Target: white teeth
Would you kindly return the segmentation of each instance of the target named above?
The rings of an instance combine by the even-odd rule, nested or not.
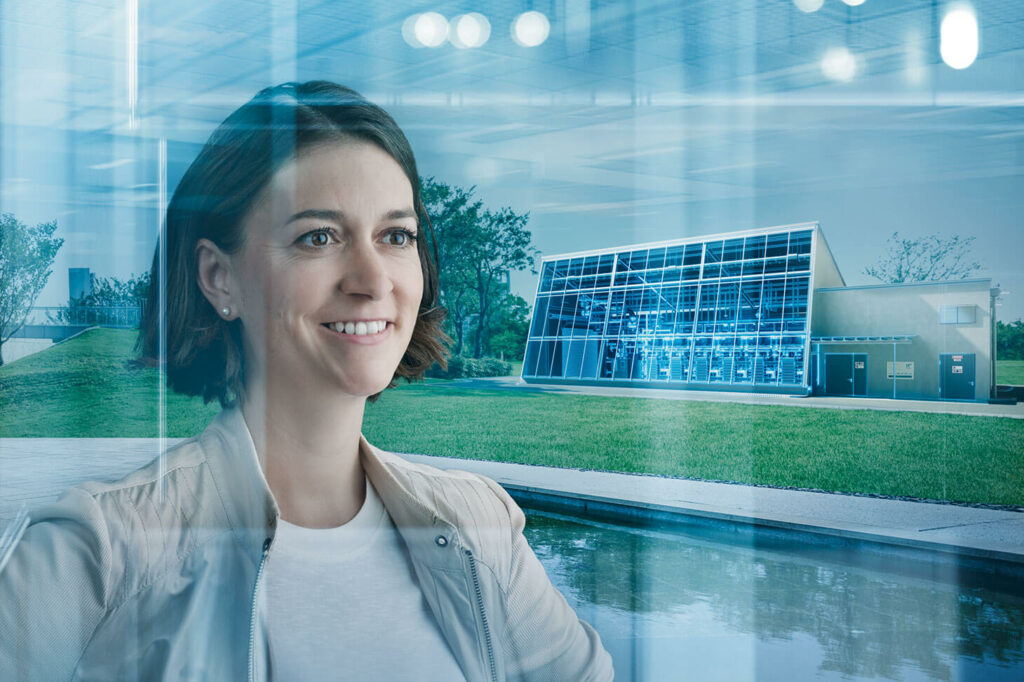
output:
[[[387,321],[382,320],[363,322],[340,322],[330,323],[328,326],[335,331],[346,334],[361,335],[377,334],[383,332],[387,325]]]

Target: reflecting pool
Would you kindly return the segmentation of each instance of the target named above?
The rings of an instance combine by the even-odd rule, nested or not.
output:
[[[596,627],[615,662],[616,680],[947,680],[1024,681],[1024,586],[1012,566],[999,569],[975,560],[954,560],[923,552],[780,531],[758,531],[732,524],[642,528],[570,517],[550,511],[527,509],[527,537],[554,583],[582,617]]]

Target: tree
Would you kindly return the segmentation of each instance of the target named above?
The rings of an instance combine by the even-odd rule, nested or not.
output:
[[[472,274],[467,266],[468,262],[463,246],[479,222],[483,202],[472,200],[473,187],[467,190],[438,181],[431,177],[421,180],[421,196],[437,238],[438,260],[441,305],[447,308],[446,331],[456,340],[455,355],[461,355],[464,345],[465,327],[477,305],[471,282]]]
[[[865,274],[887,283],[897,283],[964,279],[982,268],[978,262],[969,260],[969,253],[975,237],[962,237],[956,234],[949,238],[943,238],[936,235],[907,239],[900,238],[898,232],[894,232],[888,240],[886,252],[876,263],[862,270]]]
[[[534,258],[538,251],[531,246],[532,235],[525,228],[529,214],[518,214],[508,207],[493,211],[484,209],[482,202],[473,196],[475,188],[464,189],[430,178],[420,179],[423,201],[436,233],[441,284],[441,302],[449,311],[449,331],[456,340],[455,354],[462,354],[465,346],[465,327],[475,319],[473,349],[474,357],[481,357],[490,340],[495,302],[507,293],[507,282],[510,271],[533,269]]]
[[[150,280],[150,273],[146,272],[140,275],[132,274],[126,281],[115,277],[107,277],[93,278],[92,289],[90,293],[69,299],[66,306],[48,316],[53,323],[70,324],[113,324],[120,326],[134,318],[124,308],[141,308],[147,298]]]
[[[509,293],[499,300],[492,319],[491,334],[488,340],[488,346],[485,350],[492,356],[501,356],[505,359],[519,360],[523,358],[531,319],[530,305],[520,296]]]
[[[1011,323],[997,322],[996,338],[997,350],[996,356],[998,360],[1024,360],[1024,320],[1019,319]]]
[[[474,357],[482,357],[486,337],[490,334],[493,303],[507,292],[507,279],[511,271],[529,270],[535,274],[534,260],[539,251],[531,246],[532,234],[525,227],[529,218],[528,214],[517,214],[508,206],[495,211],[486,210],[473,240],[467,245],[470,258],[470,268],[474,276],[473,283],[477,298],[477,322]]]
[[[2,344],[25,325],[31,307],[42,290],[52,272],[51,267],[63,240],[52,236],[57,228],[56,222],[42,223],[30,227],[18,220],[13,214],[3,212],[0,216],[0,365],[3,365]]]

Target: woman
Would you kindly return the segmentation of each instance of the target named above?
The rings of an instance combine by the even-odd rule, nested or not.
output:
[[[223,121],[185,174],[168,207],[166,226],[166,373],[173,390],[220,401],[225,409],[202,434],[117,483],[89,483],[70,490],[31,524],[0,579],[0,679],[304,679],[610,679],[611,662],[592,628],[580,621],[550,582],[522,535],[524,515],[498,484],[478,476],[415,465],[370,446],[360,433],[364,407],[400,377],[412,381],[443,356],[437,273],[428,243],[415,161],[407,140],[388,114],[349,89],[324,81],[269,87]],[[144,355],[161,357],[161,310],[155,286],[141,331]],[[158,249],[151,282],[161,281]]]

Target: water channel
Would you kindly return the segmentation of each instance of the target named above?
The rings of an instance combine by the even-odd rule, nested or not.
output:
[[[528,509],[527,538],[554,582],[577,612],[597,629],[615,662],[616,680],[725,680],[982,680],[992,682],[1024,680],[1024,584],[1013,568],[866,543],[850,543],[804,533],[753,530],[733,524],[704,524],[667,528],[629,526]]]

